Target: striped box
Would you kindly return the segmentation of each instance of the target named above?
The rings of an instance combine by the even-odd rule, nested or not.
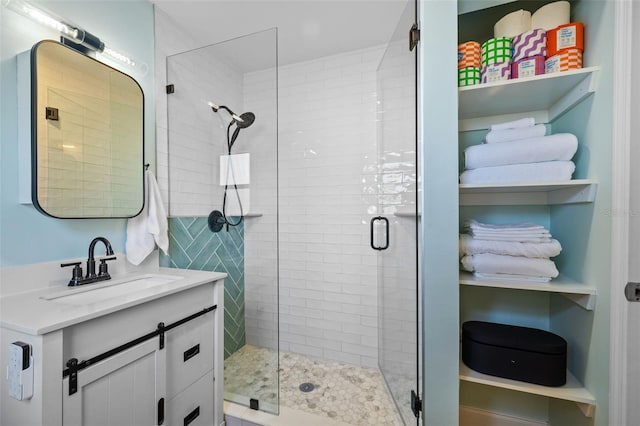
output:
[[[574,23],[564,24],[547,32],[547,43],[548,57],[551,57],[567,49],[577,49],[581,51],[584,51],[584,25],[580,22],[572,22]]]
[[[492,38],[483,43],[481,47],[481,51],[482,65],[489,65],[506,62],[511,62],[512,54],[512,42],[510,38],[506,37],[502,37],[500,38]]]
[[[470,41],[458,45],[458,69],[466,68],[471,67],[481,67],[481,47],[480,42]]]
[[[462,87],[475,85],[480,83],[481,76],[481,72],[479,67],[469,67],[463,68],[458,70],[458,86]]]
[[[482,65],[481,76],[481,83],[488,83],[496,81],[501,81],[510,79],[511,65],[508,61],[496,64],[488,65]]]
[[[512,41],[513,53],[512,62],[516,62],[526,58],[530,58],[538,56],[546,57],[547,53],[547,32],[541,29],[535,29],[523,33],[514,37]]]
[[[582,51],[579,49],[568,49],[549,58],[545,62],[545,73],[549,74],[550,73],[558,72],[582,68]]]
[[[545,74],[546,67],[545,58],[543,55],[534,56],[534,57],[522,59],[512,64],[511,73],[511,78],[515,79],[518,78],[530,77],[532,76]]]

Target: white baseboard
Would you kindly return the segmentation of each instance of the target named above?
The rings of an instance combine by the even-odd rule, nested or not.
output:
[[[549,426],[549,422],[524,418],[479,409],[467,406],[460,406],[460,414],[459,425],[462,426]]]

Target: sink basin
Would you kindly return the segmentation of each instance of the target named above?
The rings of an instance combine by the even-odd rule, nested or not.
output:
[[[123,298],[127,301],[131,301],[146,296],[144,290],[176,281],[184,277],[170,275],[146,274],[125,279],[89,284],[74,288],[70,287],[63,291],[41,297],[41,299],[70,305],[77,306],[101,302],[115,298]]]

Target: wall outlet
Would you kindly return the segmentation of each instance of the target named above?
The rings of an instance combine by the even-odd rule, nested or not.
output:
[[[9,364],[7,367],[7,379],[9,383],[9,396],[15,399],[20,400],[30,399],[33,395],[33,358],[30,344],[17,341],[9,344]]]

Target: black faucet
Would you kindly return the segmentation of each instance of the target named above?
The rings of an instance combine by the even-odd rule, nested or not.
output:
[[[114,252],[110,243],[106,238],[102,237],[95,237],[91,242],[89,246],[88,252],[87,269],[87,274],[85,279],[90,279],[105,275],[106,273],[107,277],[103,279],[110,279],[110,277],[106,270],[106,260],[111,260],[106,258],[101,260],[99,275],[96,275],[95,270],[95,260],[94,258],[95,246],[97,242],[101,242],[105,245],[106,249],[106,256],[113,256]],[[103,264],[104,266],[104,272],[103,269]]]
[[[88,250],[87,269],[87,273],[85,277],[82,276],[81,262],[76,262],[61,264],[61,267],[74,266],[71,280],[68,285],[71,286],[75,286],[99,281],[108,280],[111,278],[108,272],[107,261],[116,259],[110,242],[105,237],[96,237],[91,242]],[[106,248],[106,255],[111,257],[107,257],[100,259],[99,271],[96,275],[95,268],[95,259],[94,254],[95,250],[95,246],[98,242],[102,242]]]

